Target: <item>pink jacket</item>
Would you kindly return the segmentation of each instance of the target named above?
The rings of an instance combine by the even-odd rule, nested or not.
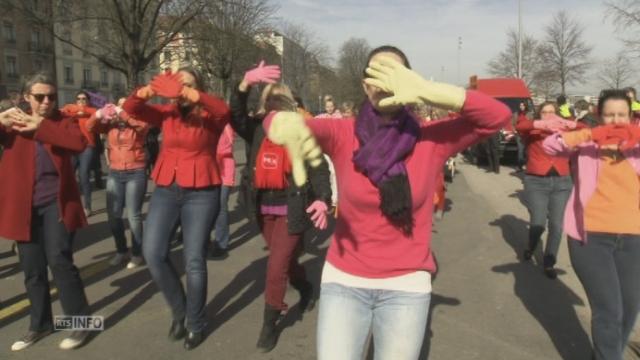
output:
[[[233,143],[235,134],[229,123],[227,124],[224,129],[220,137],[217,147],[217,163],[221,173],[222,183],[225,186],[234,186],[235,182],[235,161],[233,157]]]
[[[586,242],[586,232],[584,222],[584,208],[596,189],[600,162],[598,154],[598,145],[591,141],[582,144],[573,149],[569,148],[564,142],[560,132],[547,137],[543,142],[543,148],[549,155],[558,156],[571,157],[571,171],[574,182],[574,186],[570,197],[565,209],[564,218],[564,230],[566,234],[574,239]],[[623,154],[640,176],[640,145],[629,150],[623,151]]]

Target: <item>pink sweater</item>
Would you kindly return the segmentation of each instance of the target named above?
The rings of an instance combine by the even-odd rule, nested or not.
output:
[[[227,124],[222,133],[218,142],[216,154],[218,167],[221,173],[222,184],[225,186],[234,186],[235,180],[235,161],[233,155],[233,143],[235,134],[230,124]]]
[[[591,141],[582,144],[573,149],[569,148],[562,139],[561,133],[556,133],[546,138],[543,143],[543,148],[549,155],[558,156],[572,157],[572,164],[571,171],[574,182],[574,186],[572,192],[565,208],[563,229],[566,234],[574,239],[586,242],[586,233],[584,221],[584,210],[586,205],[596,190],[600,162],[597,144]],[[640,175],[640,145],[622,153],[630,163],[635,171]]]
[[[361,173],[356,171],[352,159],[354,151],[360,147],[354,132],[355,121],[351,119],[316,119],[307,121],[321,147],[334,163],[337,179],[339,211],[334,235],[326,258],[335,268],[353,275],[369,278],[383,278],[397,276],[421,270],[435,272],[436,266],[430,246],[433,202],[437,178],[447,158],[497,131],[510,121],[511,113],[505,105],[476,91],[469,91],[460,118],[431,122],[421,126],[421,133],[414,150],[405,161],[411,187],[415,225],[412,237],[407,237],[384,217],[380,209],[379,190]]]

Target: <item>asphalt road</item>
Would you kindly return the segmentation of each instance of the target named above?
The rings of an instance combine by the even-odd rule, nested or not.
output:
[[[448,188],[449,206],[443,220],[436,223],[433,242],[440,269],[434,282],[429,330],[425,339],[422,358],[439,359],[550,359],[581,360],[589,358],[589,309],[583,291],[569,264],[565,242],[559,256],[560,278],[551,281],[543,275],[540,265],[520,261],[519,256],[526,243],[527,213],[519,198],[522,185],[516,173],[504,166],[500,175],[490,174],[473,166],[462,164],[454,181]],[[226,260],[208,262],[208,337],[201,346],[190,352],[183,351],[182,342],[172,343],[167,340],[170,314],[161,295],[151,281],[146,268],[132,270],[107,265],[108,258],[116,251],[104,214],[104,191],[95,191],[94,206],[100,212],[90,219],[91,226],[79,232],[76,241],[76,265],[81,268],[93,314],[105,316],[105,331],[96,334],[87,345],[74,351],[58,351],[57,344],[65,335],[59,331],[26,350],[16,353],[10,351],[11,343],[27,330],[28,319],[23,280],[16,257],[9,253],[10,241],[0,241],[0,359],[315,359],[316,311],[301,316],[296,305],[298,299],[295,291],[289,291],[286,299],[291,308],[283,323],[283,329],[277,349],[267,354],[257,353],[255,346],[262,320],[264,279],[267,253],[262,239],[248,224],[236,207],[237,191],[231,197],[231,253]],[[303,261],[312,280],[318,283],[328,241],[325,234],[308,234]],[[182,262],[179,246],[172,249],[172,257],[180,269]],[[54,314],[62,314],[57,300],[54,304]]]

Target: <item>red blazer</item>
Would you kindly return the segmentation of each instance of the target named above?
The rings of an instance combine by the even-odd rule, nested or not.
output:
[[[534,128],[533,120],[528,119],[526,116],[519,116],[516,126],[516,130],[520,134],[526,145],[528,157],[526,168],[526,172],[533,175],[544,176],[554,167],[560,176],[565,176],[570,175],[570,171],[569,158],[549,155],[544,151],[542,144],[545,138],[551,134]]]
[[[32,200],[35,180],[36,139],[43,143],[53,162],[59,174],[59,185],[58,204],[63,223],[68,231],[72,232],[87,225],[74,172],[71,163],[71,154],[83,151],[87,144],[86,140],[75,121],[56,113],[52,118],[43,120],[39,128],[35,133],[23,135],[6,129],[0,125],[0,143],[5,148],[0,163],[0,219],[0,237],[20,241],[30,241],[31,231]]]
[[[219,138],[225,126],[230,121],[230,110],[224,101],[210,95],[200,92],[199,115],[196,109],[184,119],[181,115],[177,104],[152,105],[146,104],[146,100],[138,97],[135,92],[124,102],[123,109],[136,119],[150,123],[155,126],[161,126],[162,132],[162,142],[161,149],[152,174],[152,178],[159,186],[169,186],[175,181],[179,186],[187,188],[202,188],[221,184],[221,178],[216,159],[216,150]]]

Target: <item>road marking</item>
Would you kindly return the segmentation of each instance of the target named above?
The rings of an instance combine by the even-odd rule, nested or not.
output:
[[[109,259],[105,259],[88,265],[80,269],[80,275],[83,280],[91,277],[97,274],[102,272],[110,267]],[[0,322],[9,317],[27,310],[30,305],[29,299],[24,299],[20,301],[0,310]],[[57,288],[52,285],[50,293],[53,298],[57,293]]]

